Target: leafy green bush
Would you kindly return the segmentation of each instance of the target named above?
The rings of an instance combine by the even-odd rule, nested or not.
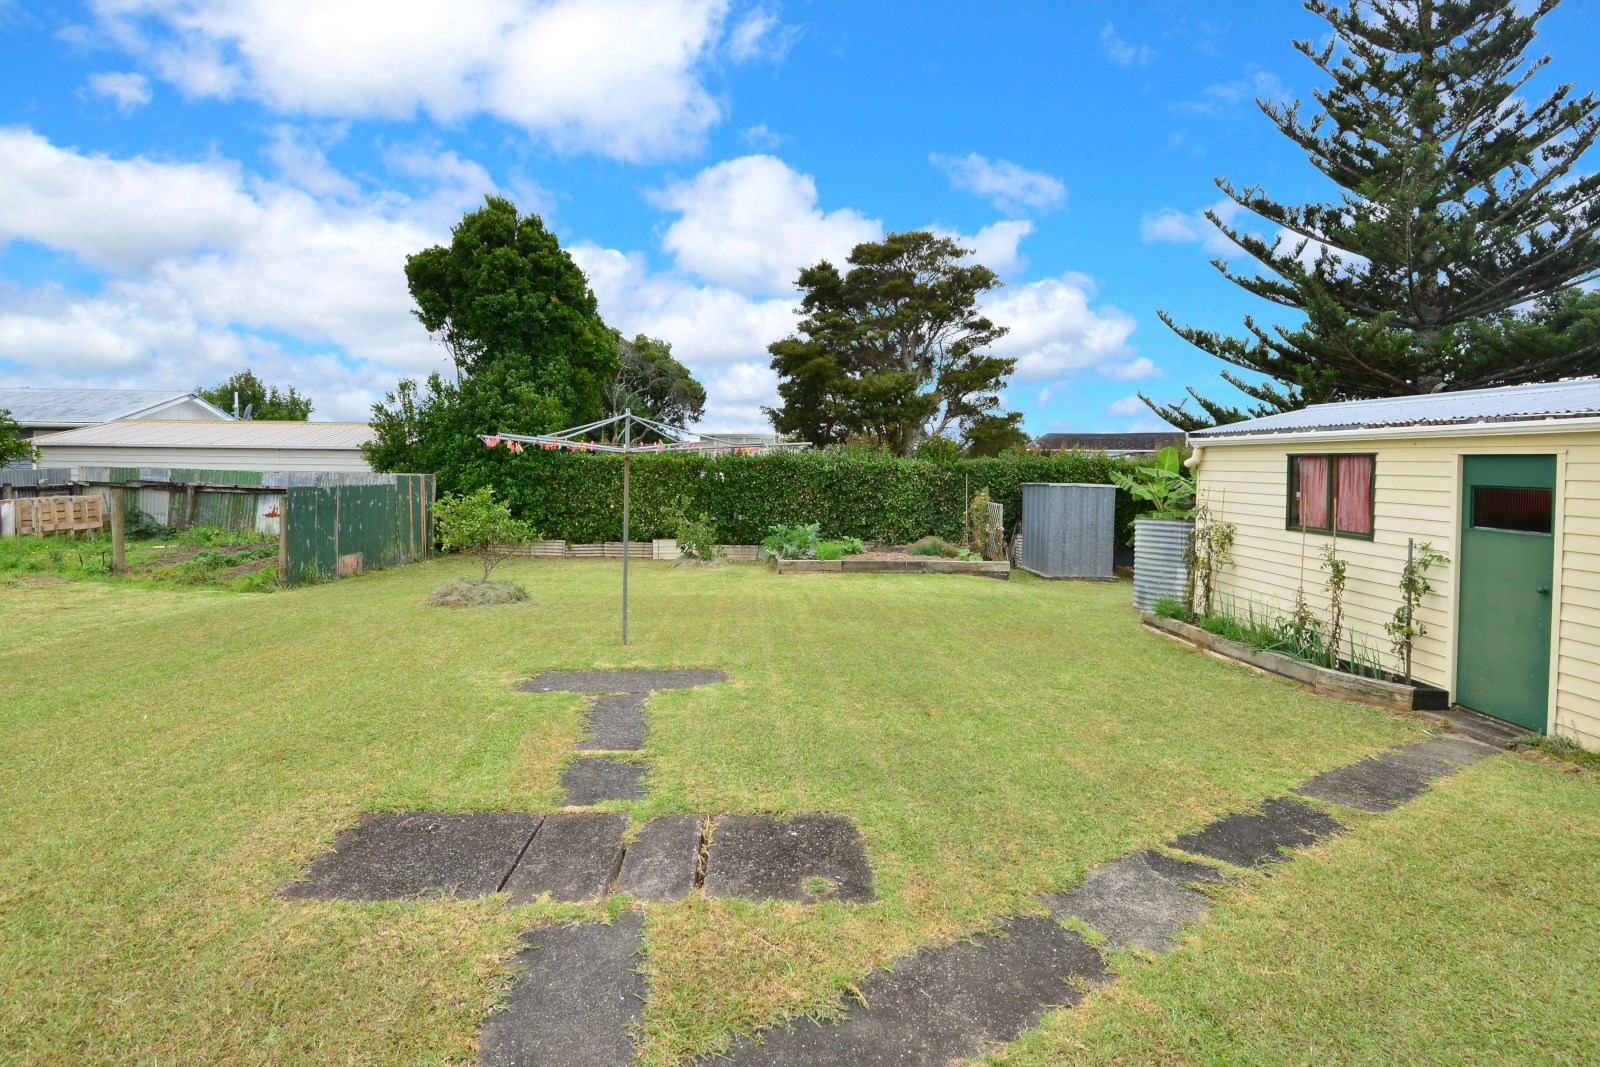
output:
[[[708,561],[718,558],[724,554],[718,542],[716,527],[704,512],[690,512],[686,501],[680,500],[677,510],[674,534],[681,555],[688,558]]]
[[[772,526],[769,533],[760,543],[760,557],[763,562],[775,559],[818,559],[820,524],[813,523],[789,526]]]
[[[861,538],[851,537],[845,537],[822,542],[818,545],[817,558],[823,560],[839,560],[845,556],[861,554],[866,550]]]
[[[947,558],[954,558],[961,554],[964,550],[937,537],[928,537],[915,542],[908,547],[908,554],[922,556],[935,556]]]
[[[1152,609],[1153,613],[1159,617],[1182,621],[1186,621],[1189,616],[1181,599],[1170,597],[1162,597],[1157,600]]]
[[[435,502],[433,514],[440,544],[446,550],[458,550],[476,555],[483,566],[483,580],[488,582],[491,571],[499,562],[515,553],[516,549],[534,539],[534,533],[529,524],[513,517],[507,503],[495,500],[493,489],[487,486],[465,495],[444,497]]]
[[[1008,527],[1014,529],[1021,517],[1021,486],[1027,482],[1111,483],[1113,474],[1133,470],[1131,462],[1098,454],[1071,453],[1014,455],[938,463],[894,457],[859,448],[754,455],[635,455],[632,460],[631,524],[634,538],[674,537],[679,508],[708,515],[725,544],[759,544],[773,526],[816,522],[831,535],[897,545],[931,532],[952,543],[961,541],[967,493],[983,490],[1004,507]],[[614,454],[529,450],[515,456],[503,448],[484,449],[472,468],[472,483],[440,488],[458,492],[488,485],[521,518],[554,539],[583,543],[621,540],[622,463]],[[1127,539],[1134,519],[1150,507],[1120,492],[1116,502],[1119,537]]]

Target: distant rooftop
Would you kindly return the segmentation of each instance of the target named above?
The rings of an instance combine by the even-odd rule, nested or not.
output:
[[[157,390],[79,389],[45,389],[18,387],[0,387],[0,410],[8,410],[15,421],[26,427],[49,428],[53,427],[68,428],[129,417],[191,398],[200,399],[187,391]],[[218,410],[217,419],[231,418],[226,413]]]
[[[1573,380],[1315,405],[1299,410],[1192,432],[1188,439],[1197,444],[1244,435],[1283,434],[1422,426],[1470,426],[1522,421],[1600,416],[1600,377]]]
[[[1033,441],[1033,447],[1043,451],[1077,450],[1082,451],[1104,451],[1110,453],[1132,453],[1153,452],[1168,446],[1181,446],[1184,434],[1174,430],[1165,432],[1143,433],[1097,433],[1063,432],[1045,434]]]
[[[45,448],[56,446],[121,446],[166,448],[353,449],[373,439],[374,432],[368,423],[275,421],[267,420],[120,420],[35,437],[34,443]]]

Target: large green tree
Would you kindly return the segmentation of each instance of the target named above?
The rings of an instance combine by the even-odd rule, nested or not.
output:
[[[1525,57],[1539,22],[1560,0],[1352,0],[1346,5],[1310,0],[1304,5],[1331,27],[1325,44],[1294,43],[1332,82],[1313,94],[1320,110],[1304,119],[1300,103],[1257,102],[1265,114],[1340,191],[1336,199],[1299,205],[1279,204],[1258,187],[1217,180],[1226,197],[1277,229],[1267,240],[1208,212],[1209,220],[1265,271],[1238,273],[1223,259],[1213,261],[1224,276],[1256,296],[1301,314],[1292,325],[1266,326],[1246,317],[1244,338],[1175,324],[1165,311],[1163,321],[1203,351],[1272,380],[1257,386],[1231,371],[1223,376],[1257,402],[1248,411],[1198,397],[1200,411],[1151,403],[1156,412],[1184,430],[1323,401],[1505,385],[1600,371],[1600,304],[1579,289],[1600,275],[1600,175],[1574,173],[1574,166],[1600,134],[1600,101],[1562,84],[1538,101],[1527,100],[1527,81],[1549,61]]]
[[[782,403],[766,412],[778,431],[821,445],[859,438],[908,456],[926,439],[964,431],[998,416],[999,392],[1015,365],[1015,360],[991,355],[987,347],[1008,332],[980,313],[978,299],[1001,283],[990,269],[968,261],[969,250],[924,230],[890,234],[884,241],[860,244],[850,253],[846,274],[825,260],[799,272],[802,317],[797,334],[769,345]]]
[[[435,472],[447,492],[469,491],[491,480],[495,461],[476,437],[497,432],[544,433],[606,415],[606,386],[619,367],[617,337],[602,321],[585,276],[537,215],[520,216],[511,201],[489,196],[484,206],[467,214],[453,230],[450,245],[429,248],[407,258],[406,275],[418,319],[445,346],[454,367],[454,381],[433,374],[420,389],[414,381],[404,381],[373,409],[374,443],[366,450],[375,469]]]
[[[197,388],[196,393],[212,404],[226,411],[233,412],[236,404],[240,414],[249,409],[254,420],[305,421],[313,409],[313,399],[297,392],[295,386],[289,386],[285,392],[275,385],[269,386],[260,380],[252,370],[245,369],[210,388]]]
[[[9,410],[0,409],[0,468],[15,462],[33,462],[38,454],[31,442],[21,437],[22,427],[13,418]]]
[[[697,421],[703,416],[706,399],[705,387],[693,377],[689,369],[671,356],[671,343],[639,334],[630,340],[617,336],[619,365],[604,385],[605,401],[610,414],[619,414],[626,410],[675,426],[684,426]]]

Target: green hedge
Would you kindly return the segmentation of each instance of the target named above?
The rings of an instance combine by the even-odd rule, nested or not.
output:
[[[1014,532],[1020,520],[1021,487],[1024,482],[1110,483],[1112,471],[1129,470],[1129,462],[1096,454],[1027,455],[938,463],[857,452],[810,451],[749,456],[635,455],[632,460],[631,537],[640,540],[673,535],[667,512],[680,495],[712,517],[722,543],[757,544],[773,525],[817,522],[826,537],[853,536],[897,545],[929,534],[959,539],[966,493],[988,488],[992,499],[1004,505],[1007,529]],[[495,490],[506,497],[517,515],[530,521],[544,538],[587,543],[621,540],[622,457],[610,454],[531,450],[493,464]],[[1126,493],[1117,494],[1118,543],[1127,542],[1137,508]]]

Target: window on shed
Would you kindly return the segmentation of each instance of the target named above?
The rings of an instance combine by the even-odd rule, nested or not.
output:
[[[1370,455],[1291,455],[1289,459],[1289,494],[1287,504],[1287,528],[1314,532],[1368,538],[1374,533],[1372,512],[1374,457]]]

